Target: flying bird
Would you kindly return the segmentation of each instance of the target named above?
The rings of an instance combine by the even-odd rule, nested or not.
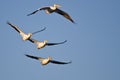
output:
[[[71,61],[69,62],[63,62],[52,60],[52,58],[50,56],[47,58],[38,57],[26,54],[24,55],[30,58],[35,59],[40,61],[42,65],[47,65],[48,63],[61,64],[67,64],[71,63]]]
[[[61,7],[61,6],[57,4],[53,4],[55,5],[51,6],[39,8],[33,12],[27,15],[28,16],[32,15],[41,10],[45,10],[46,14],[49,14],[55,12],[61,15],[72,22],[73,23],[75,23],[72,19],[69,14],[64,11],[63,11],[57,8]]]
[[[44,29],[31,33],[26,34],[16,26],[9,22],[6,23],[9,25],[18,32],[21,36],[23,41],[25,41],[29,39],[32,35],[45,30],[47,28],[45,27]]]
[[[67,42],[67,40],[63,41],[64,42],[54,43],[46,43],[49,41],[45,40],[42,42],[36,40],[31,38],[27,39],[31,42],[36,44],[37,45],[36,48],[39,49],[44,48],[46,46],[50,46],[62,44],[66,42]]]

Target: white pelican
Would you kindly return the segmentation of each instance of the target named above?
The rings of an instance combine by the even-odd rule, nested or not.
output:
[[[69,15],[69,14],[57,8],[61,7],[61,6],[57,4],[53,4],[55,5],[51,6],[39,8],[33,12],[27,15],[28,16],[29,16],[36,13],[37,12],[41,10],[45,10],[46,14],[49,14],[55,12],[63,16],[67,19],[71,21],[73,23],[75,23]]]
[[[44,29],[34,32],[35,33],[30,33],[26,34],[16,26],[12,24],[9,22],[6,23],[9,25],[17,31],[21,36],[23,41],[25,41],[29,39],[32,35],[42,31],[46,29],[45,27]]]
[[[40,61],[42,65],[47,65],[48,63],[61,64],[67,64],[71,63],[71,61],[69,62],[63,62],[52,60],[52,58],[50,56],[47,58],[38,57],[30,55],[25,54],[27,57],[38,60]]]
[[[37,45],[36,48],[39,49],[40,49],[46,46],[51,46],[55,45],[62,44],[68,41],[66,39],[65,41],[58,43],[46,43],[49,41],[45,40],[42,42],[35,40],[31,38],[27,39],[31,42],[36,44]]]

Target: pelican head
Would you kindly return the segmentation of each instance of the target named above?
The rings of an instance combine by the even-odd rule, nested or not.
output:
[[[32,35],[32,33],[28,33],[28,36],[31,37]]]
[[[49,56],[48,57],[47,59],[49,60],[49,61],[53,59]]]
[[[62,7],[58,4],[54,4],[53,6],[57,8]]]
[[[45,43],[49,42],[47,41],[49,40],[44,40]]]

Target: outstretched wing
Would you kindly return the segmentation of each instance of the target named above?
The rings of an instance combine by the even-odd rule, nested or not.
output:
[[[42,60],[45,59],[45,58],[33,56],[31,55],[26,54],[24,55],[30,58],[38,60]]]
[[[58,64],[67,64],[71,63],[71,61],[69,62],[59,62],[61,61],[50,60],[51,63]]]
[[[31,13],[26,16],[28,16],[32,15],[39,11],[40,9],[39,7],[38,9]]]
[[[27,15],[28,16],[32,15],[36,13],[41,10],[49,9],[49,7],[41,7],[43,8],[39,8],[33,12]]]
[[[6,23],[11,26],[13,28],[19,33],[22,32],[18,27],[14,25],[9,22]]]
[[[71,21],[73,23],[75,23],[69,15],[69,14],[57,8],[55,11],[57,13],[63,16],[67,19]]]
[[[50,46],[62,44],[68,41],[66,39],[65,41],[58,43],[46,43],[47,46]]]
[[[26,54],[24,55],[30,58],[38,60],[40,58],[35,56],[34,56]]]
[[[45,26],[43,29],[32,33],[32,34],[36,34],[37,33],[45,30],[46,28]]]

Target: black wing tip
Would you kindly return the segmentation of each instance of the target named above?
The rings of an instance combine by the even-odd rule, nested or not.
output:
[[[41,7],[39,10],[43,10]]]
[[[31,14],[27,14],[27,16],[33,15]]]
[[[40,32],[46,30],[46,27],[44,27],[44,28],[40,30]]]
[[[40,10],[37,10],[29,14],[26,15],[28,16],[32,15],[39,11]]]
[[[33,56],[26,54],[24,55],[30,58],[34,57]]]
[[[14,25],[8,21],[6,23],[9,25],[14,28],[16,26]]]
[[[74,21],[70,21],[74,24],[78,24]]]
[[[69,62],[62,63],[65,64],[71,64],[72,62],[73,61],[69,61]]]
[[[41,30],[45,30],[47,28],[45,27]]]
[[[30,58],[38,60],[38,57],[26,54],[24,55]]]
[[[66,39],[63,43],[67,42],[67,41]]]
[[[75,24],[77,24],[72,20],[71,22]]]
[[[72,61],[70,61],[66,64],[68,64],[72,63]]]
[[[71,64],[73,62],[71,61],[67,62],[63,63],[65,64]]]
[[[28,13],[27,16],[30,16]]]
[[[34,14],[35,13],[29,13],[31,14],[27,14],[27,16],[30,16]]]
[[[26,56],[29,54],[24,54]]]
[[[31,55],[25,54],[24,55],[28,57]]]
[[[63,64],[71,64],[73,62],[71,61],[67,62]]]
[[[64,41],[58,44],[63,44],[67,42],[67,40]]]
[[[76,22],[74,20],[70,19],[69,20],[74,24],[76,24]]]
[[[9,21],[5,22],[9,25],[11,25],[11,23]]]
[[[47,30],[46,29],[46,27],[44,27],[41,31]]]

